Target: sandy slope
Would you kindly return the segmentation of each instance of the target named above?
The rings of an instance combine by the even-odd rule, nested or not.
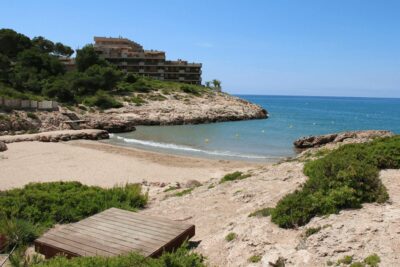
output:
[[[248,217],[248,214],[262,207],[271,207],[284,195],[298,187],[306,178],[302,173],[302,163],[294,162],[254,169],[252,177],[240,181],[221,184],[216,184],[214,188],[207,188],[212,182],[195,189],[191,194],[181,197],[169,197],[164,200],[153,201],[149,209],[142,211],[147,214],[161,215],[174,219],[183,220],[195,224],[197,233],[194,240],[201,241],[198,247],[200,252],[207,256],[211,265],[224,266],[270,266],[268,262],[275,262],[278,257],[285,257],[287,266],[325,266],[328,260],[335,262],[346,255],[352,255],[358,261],[373,253],[380,255],[382,262],[381,266],[400,266],[400,170],[387,170],[380,173],[391,197],[391,203],[383,205],[371,204],[365,204],[363,208],[358,210],[349,210],[323,218],[315,218],[307,226],[294,230],[280,229],[267,218]],[[302,235],[307,227],[326,226],[320,232],[305,239]],[[247,259],[253,255],[262,255],[262,260],[256,264],[250,264]],[[227,243],[225,236],[231,232],[237,233],[237,239]]]
[[[143,181],[162,183],[184,182],[190,179],[196,179],[200,181],[205,181],[213,177],[219,177],[225,173],[236,169],[247,168],[244,163],[239,163],[223,161],[211,161],[203,159],[176,156],[118,147],[113,146],[93,141],[72,141],[64,143],[53,143],[25,142],[8,144],[8,151],[0,153],[0,190],[16,187],[20,187],[29,182],[40,181],[77,180],[86,184],[110,187],[114,185],[128,182],[139,183]]]

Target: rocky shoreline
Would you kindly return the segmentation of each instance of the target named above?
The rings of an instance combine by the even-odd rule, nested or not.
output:
[[[130,103],[124,103],[124,107],[116,109],[111,109],[103,111],[91,109],[84,106],[69,108],[61,107],[59,111],[47,112],[34,112],[16,111],[0,114],[0,135],[32,133],[62,130],[76,129],[98,129],[105,130],[111,133],[120,132],[129,132],[135,130],[135,126],[140,125],[171,125],[194,124],[257,119],[266,119],[268,115],[267,111],[261,107],[239,98],[223,93],[217,93],[213,94],[206,94],[199,96],[193,96],[186,94],[181,94],[178,98],[176,95],[172,96],[167,96],[162,100],[149,101],[141,105],[134,105]]]
[[[83,139],[88,140],[94,140],[109,139],[109,133],[104,130],[86,129],[88,130],[69,130],[53,131],[42,133],[30,134],[12,135],[4,136],[0,136],[0,152],[3,144],[13,143],[18,142],[27,142],[31,141],[48,142],[55,142],[75,140]],[[7,148],[5,145],[5,151]]]
[[[303,137],[293,142],[295,148],[299,149],[303,149],[316,148],[324,146],[330,144],[332,145],[340,143],[359,143],[368,141],[375,138],[382,137],[389,137],[395,135],[391,131],[381,130],[365,130],[361,131],[352,131],[322,135],[314,136]]]

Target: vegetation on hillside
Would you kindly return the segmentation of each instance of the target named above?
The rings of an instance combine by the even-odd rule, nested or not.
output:
[[[159,90],[166,94],[177,91],[195,95],[199,95],[211,89],[207,87],[174,82],[166,82],[134,75],[121,71],[115,66],[100,58],[92,45],[87,45],[76,51],[76,61],[77,69],[67,72],[64,65],[59,61],[60,57],[69,58],[74,52],[71,48],[60,43],[55,43],[42,37],[36,37],[32,39],[10,29],[0,29],[0,95],[11,98],[30,99],[40,100],[45,98],[56,100],[62,103],[71,104],[83,103],[87,105],[103,108],[121,107],[120,96],[132,96],[138,93],[148,93],[152,91]],[[218,81],[214,84],[220,86],[220,82]]]
[[[389,168],[400,168],[400,136],[378,139],[368,143],[358,144],[351,144],[345,145],[327,154],[321,158],[307,162],[304,168],[304,172],[309,178],[301,188],[292,193],[287,195],[277,203],[276,207],[271,212],[271,220],[281,227],[287,228],[291,228],[304,225],[310,221],[313,217],[323,215],[336,213],[343,209],[352,208],[360,208],[363,203],[375,202],[382,203],[388,199],[388,194],[385,187],[379,178],[379,170]]]

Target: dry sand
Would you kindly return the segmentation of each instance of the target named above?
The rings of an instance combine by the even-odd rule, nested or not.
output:
[[[63,143],[24,142],[8,144],[8,151],[0,153],[0,190],[23,186],[30,182],[63,181],[79,181],[85,184],[110,187],[116,184],[131,183],[139,183],[145,180],[149,182],[166,184],[176,182],[183,183],[188,180],[195,179],[202,182],[214,177],[220,177],[227,172],[238,169],[248,169],[250,165],[246,163],[227,161],[219,161],[170,155],[135,149],[125,148],[94,141],[72,141]]]

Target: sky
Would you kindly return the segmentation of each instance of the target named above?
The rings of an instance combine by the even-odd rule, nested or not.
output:
[[[182,59],[203,63],[203,82],[216,78],[221,80],[224,91],[237,94],[342,96],[387,97],[400,97],[400,1],[394,0],[237,0],[120,0],[107,1],[43,0],[38,1],[2,0],[0,4],[0,28],[11,28],[30,37],[43,36],[53,41],[60,41],[75,49],[93,42],[93,36],[126,37],[143,45],[145,49],[154,49],[166,51],[168,59]]]

